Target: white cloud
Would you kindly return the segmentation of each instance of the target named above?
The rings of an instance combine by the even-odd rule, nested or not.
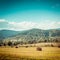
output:
[[[13,24],[13,25],[17,23],[15,22],[8,22],[9,24]]]
[[[12,27],[16,30],[25,30],[33,28],[36,24],[35,23],[23,21],[24,22],[15,23],[17,22],[9,22],[10,26],[11,27]]]
[[[8,22],[4,19],[0,19],[0,29],[5,29],[9,27],[8,24]]]
[[[0,19],[0,24],[1,22],[0,26],[1,24],[0,29],[4,29],[15,30],[25,30],[34,28],[45,29],[51,29],[60,28],[60,22],[52,21],[48,20],[42,21],[37,23],[37,22],[26,21],[20,22],[15,22],[7,21],[4,19]]]
[[[0,19],[0,23],[3,22],[5,22],[5,19]]]

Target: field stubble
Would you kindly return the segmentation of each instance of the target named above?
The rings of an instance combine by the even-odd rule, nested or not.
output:
[[[60,48],[56,47],[42,47],[42,51],[38,51],[37,52],[36,47],[27,47],[29,48],[24,47],[14,48],[16,47],[10,48],[12,47],[0,47],[0,60],[54,60],[52,59],[56,60],[60,60]]]

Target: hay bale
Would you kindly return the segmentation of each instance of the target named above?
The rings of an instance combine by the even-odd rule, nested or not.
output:
[[[58,48],[60,48],[60,45],[58,45]]]
[[[38,50],[36,51],[42,51],[42,48],[40,47],[35,48]]]
[[[18,46],[17,46],[14,48],[18,48]]]
[[[51,43],[51,47],[54,47],[53,43],[52,45]]]

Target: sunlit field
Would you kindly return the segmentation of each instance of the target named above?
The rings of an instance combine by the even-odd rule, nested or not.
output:
[[[16,49],[14,45],[14,47],[4,46],[0,47],[0,60],[60,60],[60,48],[56,47],[42,47],[41,45],[42,51],[37,51],[36,47],[37,49],[37,46],[33,46],[33,44],[31,48],[31,46],[27,47],[27,48],[23,46],[20,46],[17,48]],[[41,43],[35,45],[39,45],[38,46],[43,44],[44,43],[40,44]],[[46,42],[46,44],[47,44],[47,43]]]

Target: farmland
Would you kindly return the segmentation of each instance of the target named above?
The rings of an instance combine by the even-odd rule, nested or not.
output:
[[[38,43],[40,44],[36,44],[36,46],[30,45],[32,46],[31,48],[28,43],[28,46],[30,47],[27,48],[23,46],[21,46],[17,48],[16,49],[14,45],[14,47],[4,46],[0,47],[0,60],[54,60],[52,59],[56,60],[60,60],[60,48],[59,48],[55,46],[56,47],[52,47],[46,46],[48,47],[43,46],[42,48],[42,45],[46,45],[47,43],[41,43],[42,44]],[[42,51],[38,51],[36,50],[37,46],[40,46],[42,49]],[[48,44],[52,44],[50,43],[48,43]],[[56,46],[56,43],[55,44]]]

